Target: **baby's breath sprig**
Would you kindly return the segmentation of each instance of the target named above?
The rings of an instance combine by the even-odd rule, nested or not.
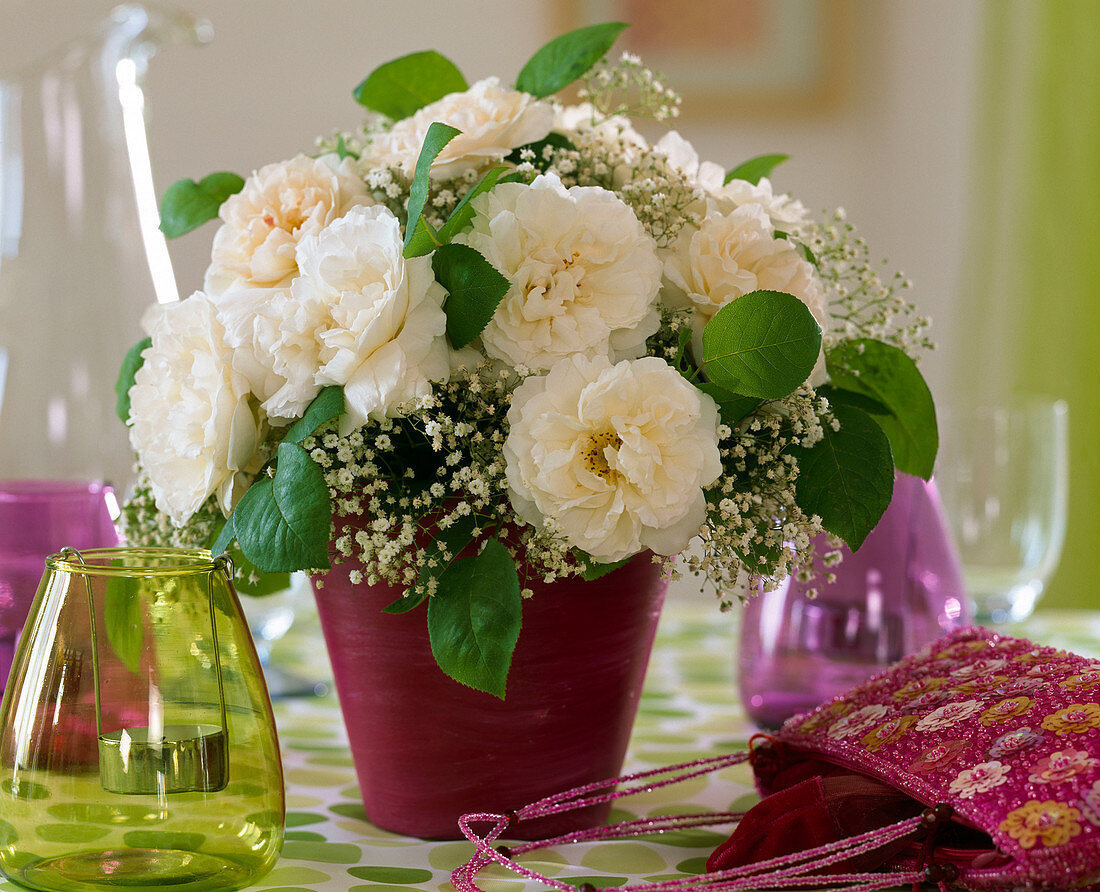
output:
[[[911,288],[911,282],[900,273],[896,273],[888,280],[883,279],[877,264],[872,262],[866,241],[846,219],[843,210],[837,210],[821,224],[809,224],[803,234],[805,243],[815,258],[820,276],[827,290],[831,327],[825,334],[825,350],[844,340],[859,338],[874,338],[896,346],[918,362],[923,352],[934,347],[929,335],[930,320],[920,315],[903,294]]]
[[[605,58],[582,77],[582,85],[578,92],[579,98],[591,102],[595,110],[605,116],[618,115],[652,118],[659,121],[665,121],[679,116],[682,97],[666,85],[662,76],[644,65],[638,56],[625,51],[616,61],[610,61]]]

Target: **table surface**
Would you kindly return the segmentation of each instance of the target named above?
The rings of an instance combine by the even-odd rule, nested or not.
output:
[[[465,842],[426,842],[380,831],[366,820],[336,698],[331,689],[326,695],[277,699],[275,713],[284,758],[287,800],[287,832],[283,852],[273,871],[253,888],[274,892],[298,890],[450,890],[449,872],[468,859],[473,847]],[[736,615],[723,615],[704,595],[696,601],[670,600],[663,613],[625,769],[642,770],[742,749],[755,728],[740,709],[735,682]],[[708,854],[726,835],[717,830],[697,829],[664,834],[659,841],[637,840],[582,844],[533,853],[521,860],[534,870],[574,882],[587,881],[600,888],[700,872]],[[743,809],[757,801],[746,765],[634,797],[612,817]],[[1024,627],[1006,630],[1080,653],[1100,656],[1100,614],[1065,611],[1034,615]],[[332,676],[326,660],[316,658],[323,650],[315,613],[306,612],[272,652],[275,667],[327,684]],[[488,892],[541,888],[494,867],[479,874],[479,885]],[[19,890],[14,884],[0,881],[0,890]]]

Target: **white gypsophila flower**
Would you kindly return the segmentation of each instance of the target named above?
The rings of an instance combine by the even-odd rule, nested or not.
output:
[[[722,472],[717,437],[718,414],[715,404],[660,358],[649,357],[612,364],[606,357],[573,356],[558,362],[546,375],[528,378],[515,391],[508,414],[509,433],[503,447],[510,500],[519,518],[541,529],[549,519],[571,544],[603,562],[615,562],[647,548],[664,556],[682,551],[706,518],[704,491]]]
[[[481,252],[512,284],[481,336],[488,355],[536,370],[546,370],[560,359],[574,354],[608,355],[613,359],[640,357],[645,351],[645,340],[656,331],[660,321],[656,301],[662,270],[655,245],[630,208],[611,192],[594,186],[565,188],[556,174],[542,174],[529,185],[505,183],[473,199],[473,230],[456,238]]]
[[[685,226],[670,249],[664,252],[665,266],[664,300],[670,306],[692,309],[693,349],[698,360],[702,357],[702,330],[718,310],[745,294],[758,290],[789,292],[804,302],[824,331],[827,327],[827,309],[824,291],[813,267],[790,240],[776,237],[774,227],[766,211],[759,204],[745,204],[727,213],[708,203],[708,212],[699,224]],[[811,385],[824,380],[824,361],[820,358],[811,378]]]
[[[204,289],[213,298],[232,288],[251,287],[273,287],[287,284],[297,272],[295,253],[298,241],[305,235],[314,234],[354,206],[374,203],[352,160],[329,154],[315,159],[301,154],[288,161],[266,165],[251,175],[240,192],[228,198],[221,206],[219,215],[223,222],[213,240],[211,263],[206,272]]]
[[[389,167],[399,168],[408,176],[412,175],[428,129],[433,122],[445,123],[461,131],[441,151],[431,165],[432,178],[447,179],[461,176],[469,169],[479,169],[502,159],[518,146],[541,140],[549,133],[553,120],[551,105],[525,93],[503,87],[498,77],[491,77],[477,82],[465,91],[450,94],[422,108],[409,117],[395,123],[390,131],[377,134],[364,150],[359,163],[366,168]]]
[[[200,291],[183,301],[155,306],[143,321],[152,338],[130,392],[130,441],[148,478],[157,507],[181,527],[215,492],[226,515],[242,491],[240,475],[250,470],[261,436],[261,422],[252,406],[247,380],[231,366],[231,354],[213,303]]]
[[[401,404],[429,393],[431,381],[446,380],[451,370],[445,337],[446,319],[442,306],[447,292],[435,281],[429,257],[404,258],[400,222],[385,206],[357,207],[315,235],[301,239],[297,256],[301,274],[290,287],[293,300],[304,312],[292,324],[315,332],[317,355],[313,378],[315,385],[342,385],[346,412],[341,418],[341,434],[346,434],[370,418],[381,419],[393,415]]]

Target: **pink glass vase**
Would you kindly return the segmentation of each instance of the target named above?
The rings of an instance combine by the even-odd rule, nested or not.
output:
[[[80,549],[117,544],[118,540],[111,514],[117,507],[112,489],[104,484],[58,480],[0,480],[0,693],[8,678],[17,641],[42,578],[46,557],[66,546]]]
[[[379,827],[405,835],[436,839],[460,838],[456,820],[465,812],[512,810],[558,790],[615,776],[620,772],[637,707],[667,583],[646,553],[596,582],[573,579],[531,586],[535,597],[524,601],[521,633],[513,657],[504,701],[457,683],[438,669],[431,653],[423,607],[398,616],[379,612],[402,593],[389,586],[352,585],[347,578],[349,564],[336,565],[315,595],[367,817]],[[533,822],[524,832],[537,837],[604,822],[607,806]]]
[[[756,596],[742,610],[738,666],[741,699],[747,715],[762,727],[776,728],[789,718],[849,689],[873,674],[968,621],[961,573],[934,483],[898,473],[890,506],[856,553],[842,547],[843,560],[834,570],[837,580],[830,584],[815,580],[821,592],[811,600],[805,593],[811,585],[788,579],[772,592]],[[820,556],[831,548],[823,536],[814,541]]]

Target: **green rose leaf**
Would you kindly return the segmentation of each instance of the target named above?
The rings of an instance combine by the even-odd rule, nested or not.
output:
[[[408,239],[403,254],[405,258],[419,257],[429,254],[444,243],[439,234],[430,223],[421,216],[417,221],[412,237]]]
[[[409,254],[408,249],[419,224],[428,193],[430,168],[432,163],[446,145],[462,131],[441,122],[433,122],[428,129],[415,168],[408,204],[408,216],[404,246],[406,257],[419,255]]]
[[[763,399],[779,399],[791,393],[808,378],[818,358],[821,342],[821,329],[805,304],[793,295],[781,292],[761,290],[746,294],[721,308],[706,325],[703,335],[704,369],[710,381],[738,395]]]
[[[493,188],[508,169],[503,167],[493,167],[463,197],[446,222],[440,229],[438,235],[441,244],[447,244],[460,232],[467,226],[473,217],[474,211],[469,202],[477,196]]]
[[[747,181],[754,185],[758,184],[761,178],[769,176],[776,166],[788,160],[791,156],[784,154],[766,154],[752,158],[729,171],[724,178],[724,185],[736,179]]]
[[[449,293],[444,309],[447,317],[447,333],[454,347],[461,348],[478,336],[492,317],[500,301],[509,290],[510,282],[475,249],[463,244],[449,244],[438,249],[432,256],[432,267],[437,280]]]
[[[731,427],[735,426],[757,408],[761,401],[756,398],[737,395],[711,382],[702,382],[695,385],[698,389],[712,397],[715,401],[718,407],[721,422]]]
[[[815,388],[815,392],[828,400],[830,404],[843,404],[857,407],[871,415],[889,415],[889,409],[881,403],[864,395],[850,391],[839,389],[830,385],[824,385]]]
[[[239,547],[232,544],[236,534],[232,514],[218,529],[213,537],[210,549],[213,555],[229,554],[234,566],[233,586],[238,593],[255,597],[267,595],[282,591],[290,586],[290,574],[285,572],[281,573],[266,573],[260,570],[244,556]],[[254,576],[256,581],[251,581]]]
[[[938,448],[938,428],[933,398],[923,377],[913,360],[901,349],[872,338],[843,342],[828,353],[826,361],[830,379],[835,388],[873,400],[880,409],[867,409],[889,439],[894,461],[900,471],[927,479],[931,477]]]
[[[435,537],[425,549],[425,561],[422,566],[415,588],[411,587],[405,595],[383,608],[383,613],[400,614],[415,608],[428,596],[426,587],[430,579],[440,577],[453,563],[455,559],[473,540],[473,532],[476,526],[476,516],[471,514],[461,517],[448,528],[439,530]],[[443,556],[444,550],[452,556],[446,561]],[[427,566],[434,561],[435,566]]]
[[[331,516],[329,492],[321,469],[301,446],[285,441],[279,444],[276,456],[277,466],[274,478],[263,478],[251,486],[234,509],[233,524],[241,551],[259,569],[266,572],[284,572],[329,566],[328,550]]]
[[[129,393],[134,384],[136,374],[143,364],[144,360],[142,352],[153,344],[151,337],[146,337],[131,347],[124,358],[115,385],[116,399],[116,413],[126,426],[130,424],[130,413],[131,405]]]
[[[557,92],[572,83],[584,74],[609,51],[620,33],[628,25],[618,22],[610,22],[584,27],[567,33],[552,40],[539,49],[522,68],[516,82],[517,89],[539,98],[545,97]]]
[[[299,443],[319,429],[324,424],[340,416],[345,410],[344,392],[340,386],[333,385],[323,388],[310,404],[301,418],[291,425],[284,438],[284,442]]]
[[[428,629],[432,651],[437,663],[446,674],[463,684],[504,699],[507,675],[521,626],[521,599],[518,575],[513,558],[498,540],[490,539],[480,554],[458,560],[440,576],[437,592],[428,600]]]
[[[169,187],[163,195],[160,212],[161,218],[160,229],[168,239],[178,237],[217,217],[220,207],[228,197],[241,191],[246,181],[238,175],[230,172],[217,172],[207,176],[198,182],[188,179],[179,180]]]
[[[466,91],[468,85],[463,75],[453,63],[435,51],[423,51],[404,56],[379,66],[354,89],[353,94],[357,102],[394,120],[404,119],[425,106],[451,93]]]
[[[831,409],[841,427],[835,431],[826,424],[823,439],[809,448],[796,450],[800,470],[796,485],[796,502],[807,514],[820,516],[825,529],[842,539],[853,550],[857,549],[875,526],[890,503],[893,489],[894,472],[889,440],[872,417],[858,408],[839,403]]]
[[[235,509],[222,525],[210,547],[212,555],[217,556],[227,553],[233,541],[236,537],[235,520]]]

